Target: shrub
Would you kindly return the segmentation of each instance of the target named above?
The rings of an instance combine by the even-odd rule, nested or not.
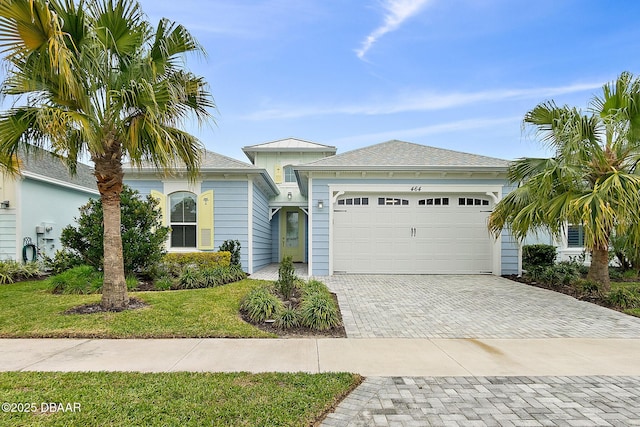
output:
[[[179,270],[190,265],[199,267],[201,269],[208,269],[220,267],[229,267],[231,255],[229,252],[190,252],[186,253],[169,253],[163,256],[163,263],[169,264],[169,268],[173,270]]]
[[[200,288],[204,287],[204,277],[201,270],[194,266],[186,266],[183,270],[179,277],[178,281],[180,289],[193,289]]]
[[[139,283],[138,278],[134,275],[131,274],[126,276],[125,281],[127,286],[127,290],[129,291],[133,291],[137,289],[139,285]]]
[[[339,325],[340,321],[338,308],[331,296],[331,295],[319,292],[308,295],[310,296],[304,298],[300,306],[301,324],[309,328],[323,331]]]
[[[202,269],[193,265],[188,265],[181,272],[176,281],[176,285],[171,286],[176,289],[191,289],[213,287],[243,280],[247,277],[246,273],[238,266],[232,266]],[[164,275],[165,280],[171,280],[169,275]]]
[[[557,264],[549,266],[534,266],[527,271],[526,276],[530,279],[537,282],[551,286],[569,285],[573,283],[581,277],[580,267],[576,262],[564,261]]]
[[[272,319],[275,314],[282,309],[282,302],[265,287],[261,287],[253,290],[246,296],[241,305],[241,309],[245,312],[251,321],[256,322],[262,322],[268,319]]]
[[[276,313],[274,325],[278,328],[283,329],[288,329],[298,327],[300,324],[300,317],[298,313],[294,308],[290,307],[286,307]]]
[[[0,261],[0,284],[4,284],[11,283],[41,275],[42,273],[39,266],[36,262],[31,262],[23,264],[13,260]]]
[[[288,256],[284,257],[280,264],[278,271],[279,278],[276,283],[276,287],[284,299],[290,299],[294,286],[296,278],[295,271],[292,260],[292,257]]]
[[[124,267],[127,273],[147,271],[160,261],[165,252],[164,245],[170,229],[161,225],[161,215],[157,208],[157,202],[150,196],[143,200],[138,192],[124,185],[121,195],[121,229],[123,248]],[[80,208],[80,215],[76,219],[77,227],[70,225],[64,228],[61,234],[61,242],[64,248],[82,259],[82,263],[90,265],[97,269],[101,269],[103,264],[103,221],[102,202],[98,199],[92,200]]]
[[[91,266],[84,265],[70,269],[48,279],[50,288],[52,293],[63,294],[89,294],[101,292],[103,281],[103,275]]]
[[[237,240],[225,240],[219,248],[220,252],[230,252],[230,265],[241,267],[241,243]]]
[[[58,274],[70,269],[78,266],[83,265],[83,261],[82,257],[78,254],[67,249],[57,250],[53,258],[45,258],[45,267],[50,270],[54,274]]]
[[[601,288],[600,284],[592,280],[581,279],[577,279],[574,283],[574,285],[577,291],[584,296],[601,296]]]
[[[330,295],[330,291],[325,284],[315,279],[311,279],[301,285],[301,289],[303,297],[308,296],[315,293],[321,293],[325,294]]]
[[[612,305],[623,309],[634,308],[640,308],[640,297],[636,294],[627,289],[621,288],[610,292],[607,296],[607,301]]]
[[[218,267],[220,268],[202,270],[204,286],[202,287],[211,287],[220,286],[229,283],[236,282],[245,278],[246,278],[246,273],[238,266],[232,266],[234,265],[226,267]]]
[[[540,267],[545,266],[551,266],[554,264],[556,257],[556,249],[553,245],[538,244],[533,245],[525,245],[522,249],[522,257],[523,267],[526,269],[536,266]]]
[[[154,286],[157,290],[162,291],[170,290],[174,285],[173,286],[173,281],[168,276],[164,276],[160,278],[159,278],[154,281]]]

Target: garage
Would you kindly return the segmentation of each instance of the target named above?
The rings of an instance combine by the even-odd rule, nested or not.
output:
[[[345,193],[337,198],[333,206],[333,273],[354,274],[491,274],[492,270],[494,241],[487,229],[487,219],[493,204],[491,197],[485,194],[461,193]]]

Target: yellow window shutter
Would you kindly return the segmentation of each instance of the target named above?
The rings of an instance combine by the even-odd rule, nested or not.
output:
[[[152,198],[156,200],[159,210],[161,214],[161,224],[166,227],[167,223],[167,200],[166,196],[162,193],[155,190],[151,190],[150,194]]]
[[[198,249],[203,250],[214,250],[214,194],[212,189],[203,193],[198,196],[198,204],[197,208],[198,216]]]
[[[283,169],[281,165],[277,165],[275,166],[274,175],[274,180],[276,184],[281,184],[283,181]]]

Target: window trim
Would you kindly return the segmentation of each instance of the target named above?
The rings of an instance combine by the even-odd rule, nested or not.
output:
[[[199,249],[198,242],[198,195],[190,191],[178,190],[167,195],[168,208],[168,220],[167,224],[171,229],[171,233],[168,240],[168,248],[174,250],[195,250]],[[194,200],[195,206],[195,218],[193,222],[177,221],[172,221],[172,198],[180,193],[187,194]],[[195,240],[193,246],[173,246],[173,226],[189,227],[193,227]]]

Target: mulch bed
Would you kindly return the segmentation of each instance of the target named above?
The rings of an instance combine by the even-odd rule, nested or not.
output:
[[[340,319],[340,326],[324,331],[319,331],[304,327],[281,329],[274,326],[273,323],[258,323],[252,322],[243,312],[242,316],[243,320],[266,332],[268,332],[276,335],[280,338],[345,338],[347,337],[345,329],[343,325],[342,318],[340,310],[337,311]],[[293,298],[295,300],[299,300],[298,290],[294,289]],[[339,308],[337,297],[335,293],[331,293],[333,299]]]
[[[67,310],[62,314],[88,314],[106,312],[117,312],[127,310],[131,310],[140,309],[148,306],[148,304],[142,301],[135,298],[130,298],[129,303],[125,309],[121,310],[107,310],[102,307],[99,303],[89,304],[76,307]]]
[[[525,276],[509,275],[505,275],[501,276],[513,281],[540,288],[553,291],[567,295],[579,300],[592,303],[604,307],[618,311],[624,311],[622,308],[611,305],[605,298],[592,294],[585,294],[577,290],[575,286],[567,285],[560,285],[552,286],[529,280]]]

